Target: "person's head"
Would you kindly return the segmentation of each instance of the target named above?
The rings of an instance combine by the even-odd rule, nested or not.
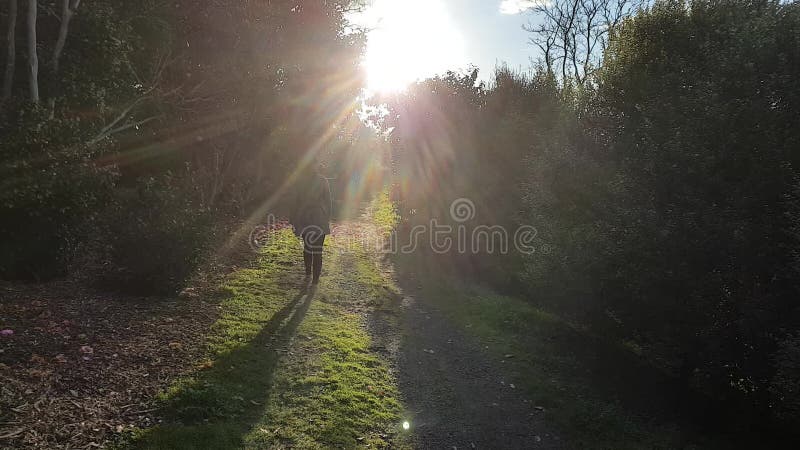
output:
[[[314,164],[314,169],[315,173],[319,176],[324,176],[324,175],[327,171],[327,166],[326,162],[319,159],[317,159]]]
[[[323,176],[323,171],[322,167],[316,159],[309,161],[301,162],[301,165],[298,169],[297,181],[302,185],[304,185],[321,176]]]

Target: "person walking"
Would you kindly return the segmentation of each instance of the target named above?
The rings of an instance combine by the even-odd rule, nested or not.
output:
[[[291,221],[294,229],[295,235],[301,238],[303,242],[303,254],[305,269],[305,283],[311,279],[313,285],[317,285],[321,274],[322,264],[322,255],[325,238],[330,234],[330,222],[332,206],[332,201],[329,181],[322,174],[318,167],[317,170],[310,170],[301,176],[297,184],[297,189]]]

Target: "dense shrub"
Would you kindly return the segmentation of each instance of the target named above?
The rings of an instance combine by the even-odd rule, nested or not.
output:
[[[175,180],[168,176],[159,179],[151,178],[140,181],[136,188],[123,191],[119,199],[104,218],[109,235],[108,259],[102,279],[104,285],[113,289],[145,295],[154,294],[175,294],[200,263],[214,235],[214,231],[211,212],[192,200],[193,196],[174,184]]]
[[[792,268],[795,239],[791,232],[790,206],[797,174],[800,137],[795,119],[800,111],[800,83],[794,74],[800,61],[798,5],[780,5],[776,2],[698,1],[689,3],[663,2],[627,21],[612,39],[599,78],[597,122],[603,122],[611,143],[603,149],[616,170],[617,190],[602,207],[611,213],[604,218],[604,227],[622,251],[601,254],[607,279],[615,281],[616,290],[604,292],[602,300],[622,321],[625,328],[694,385],[721,398],[747,398],[761,404],[766,397],[765,383],[772,371],[770,359],[781,331],[797,327],[797,274]]]
[[[197,265],[212,233],[211,222],[228,224],[275,209],[275,195],[300,162],[314,159],[312,144],[328,149],[348,142],[344,132],[332,137],[330,129],[353,130],[343,122],[357,122],[352,99],[358,95],[363,33],[344,32],[351,1],[308,0],[300,7],[292,2],[190,1],[163,2],[159,0],[71,2],[39,0],[36,23],[39,72],[31,78],[23,5],[12,21],[5,3],[0,8],[0,67],[10,89],[0,101],[0,278],[47,278],[71,272],[73,256],[79,252],[89,264],[96,256],[104,260],[105,285],[116,290],[163,293],[174,291]],[[6,31],[16,23],[16,38],[9,42]],[[186,166],[193,168],[179,177],[170,175]],[[39,99],[32,94],[38,84]],[[69,15],[65,8],[79,8]],[[178,187],[190,183],[192,190]]]
[[[421,213],[443,216],[442,207],[457,197],[470,197],[478,206],[479,220],[504,225],[528,224],[538,228],[536,253],[518,260],[487,257],[482,261],[517,273],[531,301],[548,305],[583,321],[604,335],[633,341],[652,362],[722,404],[741,406],[736,412],[743,421],[760,422],[779,409],[781,417],[796,419],[796,339],[789,334],[800,327],[798,270],[797,183],[800,160],[800,77],[800,4],[775,1],[660,1],[614,28],[600,68],[582,85],[541,72],[524,76],[500,70],[493,86],[476,86],[470,77],[441,77],[421,83],[391,103],[387,129],[393,129],[399,182],[409,190],[403,195],[429,207]],[[497,268],[478,271],[483,280],[498,281]]]
[[[99,150],[84,146],[78,140],[81,128],[75,120],[48,120],[45,110],[35,107],[28,107],[12,118],[3,117],[0,129],[17,130],[16,134],[6,135],[0,145],[0,232],[3,241],[0,247],[0,278],[44,279],[65,274],[81,243],[86,241],[94,232],[98,213],[109,201],[118,175],[113,167],[99,167],[93,160]]]
[[[772,395],[772,405],[775,409],[776,414],[780,419],[789,423],[797,423],[800,419],[800,335],[795,334],[789,336],[780,342],[778,350],[774,356],[775,373],[770,382],[769,390]]]

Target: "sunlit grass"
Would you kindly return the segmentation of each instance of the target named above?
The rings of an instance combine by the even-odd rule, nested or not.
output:
[[[371,274],[360,276],[344,271],[343,267],[375,268],[357,261],[368,259],[365,254],[339,255],[331,241],[326,246],[326,268],[319,291],[313,292],[301,287],[300,244],[289,231],[276,234],[264,251],[256,268],[239,270],[220,289],[228,296],[219,304],[222,311],[208,338],[208,358],[188,375],[174,383],[160,398],[165,421],[160,426],[139,432],[132,440],[132,446],[139,448],[279,448],[290,447],[307,448],[354,447],[368,444],[373,447],[400,446],[400,405],[397,391],[386,362],[370,351],[370,337],[364,326],[362,315],[350,310],[361,300],[353,296],[365,291],[379,292],[357,280],[376,280]],[[355,277],[356,289],[342,288]],[[338,296],[338,301],[329,301],[332,295]]]
[[[375,224],[383,231],[387,232],[392,230],[398,225],[400,218],[396,206],[390,199],[389,189],[385,189],[374,198],[368,209],[368,213],[371,221]]]
[[[390,374],[387,362],[370,351],[371,339],[363,324],[364,316],[356,311],[380,301],[382,282],[368,256],[362,251],[355,250],[343,255],[333,252],[327,263],[329,274],[323,281],[322,291],[299,330],[293,348],[293,354],[286,359],[286,369],[276,375],[275,390],[281,393],[272,399],[263,418],[246,439],[253,446],[271,448],[282,445],[298,448],[346,448],[361,447],[380,448],[401,446],[397,434],[400,427],[400,406],[397,388]]]

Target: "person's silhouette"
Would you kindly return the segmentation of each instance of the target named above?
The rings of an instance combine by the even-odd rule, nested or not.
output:
[[[327,179],[322,176],[321,172],[318,167],[316,170],[308,170],[300,176],[296,191],[296,196],[291,220],[295,234],[303,240],[304,245],[303,254],[305,267],[306,283],[311,278],[314,285],[318,284],[322,266],[322,252],[326,235],[330,234],[331,200],[330,186]]]

